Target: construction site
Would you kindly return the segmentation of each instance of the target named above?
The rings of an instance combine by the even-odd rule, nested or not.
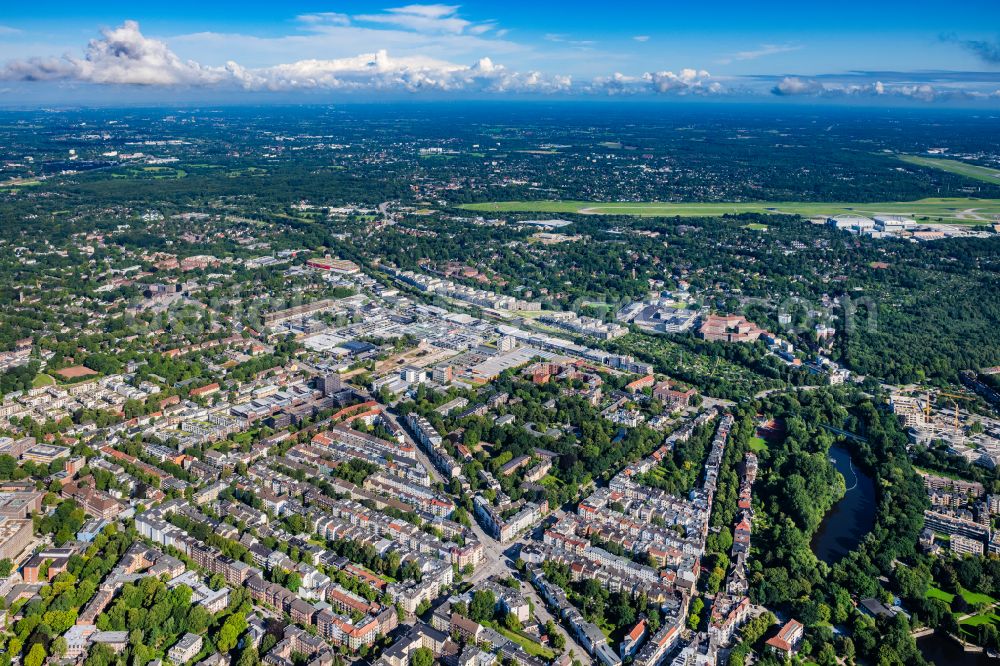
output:
[[[977,400],[977,395],[952,393],[935,390],[926,392],[897,393],[890,398],[890,406],[906,429],[913,444],[923,446],[946,445],[951,453],[961,456],[970,462],[982,465],[991,469],[1000,464],[1000,419],[968,410]]]

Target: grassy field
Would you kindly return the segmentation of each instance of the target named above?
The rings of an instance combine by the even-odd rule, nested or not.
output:
[[[962,597],[971,605],[982,604],[991,604],[997,601],[988,595],[982,593],[978,593],[966,590],[963,588],[961,592]]]
[[[908,163],[941,170],[989,183],[1000,184],[1000,170],[955,160],[915,156],[911,155],[900,155],[899,159]]]
[[[185,170],[168,166],[145,166],[143,167],[128,167],[124,171],[111,174],[112,179],[160,180],[179,179],[185,178],[188,174]]]
[[[995,624],[1000,622],[1000,616],[998,616],[994,613],[988,613],[971,616],[970,618],[966,619],[960,623],[964,626],[974,627],[986,624]]]
[[[549,474],[547,474],[538,481],[539,484],[547,488],[558,488],[564,485],[562,481],[555,477]]]
[[[555,655],[553,651],[527,637],[491,621],[484,624],[497,631],[507,638],[513,641],[525,649],[528,654],[541,658],[547,661],[553,659]]]
[[[929,586],[926,595],[929,598],[934,598],[939,599],[950,605],[953,600],[955,595],[944,591],[934,586]]]
[[[923,221],[957,224],[985,224],[993,222],[992,216],[1000,216],[1000,200],[968,198],[927,198],[909,202],[864,203],[766,202],[728,203],[682,203],[636,202],[610,203],[579,201],[514,201],[468,204],[461,206],[467,210],[485,213],[563,213],[679,217],[701,217],[745,213],[779,213],[799,215],[806,217],[828,216],[851,213],[864,215],[889,214],[908,215]]]
[[[926,474],[939,476],[950,479],[959,480],[964,480],[962,477],[954,473],[938,470],[934,470],[916,465],[913,465],[913,468],[918,471]]]
[[[40,388],[55,385],[56,381],[54,378],[47,374],[42,373],[37,375],[32,382],[32,386],[35,388]]]
[[[749,440],[748,445],[752,452],[758,453],[767,449],[768,448],[767,443],[763,438],[758,437],[754,437]]]
[[[32,186],[36,186],[42,183],[41,181],[34,179],[24,179],[16,178],[4,182],[0,182],[0,188],[18,188]]]
[[[962,588],[960,594],[969,605],[985,605],[997,603],[996,600],[986,594],[975,592]],[[955,594],[947,592],[933,585],[928,587],[927,598],[934,598],[939,599],[950,605],[955,598]]]

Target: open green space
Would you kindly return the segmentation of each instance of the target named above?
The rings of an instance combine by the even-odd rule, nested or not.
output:
[[[185,170],[168,166],[131,166],[120,172],[111,173],[111,179],[155,180],[176,179],[186,178],[187,174]]]
[[[972,591],[961,588],[960,593],[964,600],[971,606],[978,606],[991,605],[996,603],[996,599],[986,594]],[[950,605],[954,600],[956,595],[933,586],[929,586],[926,594],[927,598],[934,598],[939,599]]]
[[[494,621],[485,623],[505,637],[523,647],[528,654],[546,660],[550,660],[554,658],[555,654],[552,650],[519,633],[502,626]]]
[[[996,602],[996,600],[986,594],[974,592],[968,590],[962,589],[961,594],[967,603],[971,605],[992,604]]]
[[[4,182],[0,182],[0,188],[16,188],[41,185],[41,181],[34,179],[16,179],[16,178]]]
[[[908,155],[900,155],[899,159],[908,163],[940,170],[989,183],[1000,184],[1000,170],[968,163],[956,160]]]
[[[957,480],[965,480],[961,476],[951,472],[926,468],[914,464],[914,469],[922,473]]]
[[[55,385],[56,381],[54,378],[47,374],[42,373],[37,375],[32,382],[32,386],[35,388],[40,388]]]
[[[562,481],[555,477],[550,474],[546,474],[538,483],[543,486],[549,488],[558,488],[566,484]]]
[[[954,599],[955,595],[933,586],[929,586],[927,592],[927,598],[935,598],[941,600],[950,605]]]
[[[966,641],[977,642],[981,632],[980,627],[987,625],[991,625],[996,628],[1000,628],[1000,617],[994,612],[983,612],[961,620],[959,624],[961,636]]]
[[[749,440],[748,445],[752,452],[758,453],[767,449],[768,448],[766,440],[760,437],[755,436]]]
[[[823,202],[766,202],[710,203],[625,202],[619,203],[576,201],[513,201],[467,204],[460,208],[483,213],[566,213],[674,217],[700,217],[747,213],[799,215],[805,217],[830,216],[844,214],[857,214],[869,216],[880,214],[907,215],[922,221],[975,225],[993,223],[993,216],[1000,216],[1000,199],[960,198],[926,198],[915,201],[863,203]]]
[[[1000,616],[992,612],[987,613],[978,614],[961,621],[960,625],[974,627],[987,624],[995,624],[1000,623]]]

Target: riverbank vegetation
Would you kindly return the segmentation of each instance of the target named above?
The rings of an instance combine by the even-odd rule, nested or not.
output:
[[[873,400],[848,387],[778,396],[753,404],[759,413],[785,421],[786,437],[760,452],[762,474],[755,488],[757,514],[750,571],[751,593],[755,601],[788,613],[803,622],[807,629],[803,656],[830,654],[855,655],[879,664],[923,664],[910,633],[910,624],[902,614],[889,618],[873,619],[856,610],[856,601],[871,597],[884,599],[888,593],[878,578],[892,574],[894,560],[913,557],[926,501],[923,487],[907,456],[905,436],[893,415],[877,408]],[[864,437],[838,442],[850,452],[855,465],[874,479],[876,492],[875,526],[854,551],[831,566],[819,560],[810,548],[810,539],[828,510],[844,493],[843,481],[825,456],[836,437],[821,427],[825,423],[851,432],[864,433]],[[845,633],[834,635],[832,625],[847,628]]]

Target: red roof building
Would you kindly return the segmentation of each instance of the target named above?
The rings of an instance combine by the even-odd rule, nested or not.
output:
[[[702,338],[709,341],[736,342],[751,342],[757,340],[764,331],[755,324],[738,315],[719,316],[715,315],[709,315],[705,319],[698,332]]]
[[[795,653],[803,636],[804,628],[802,624],[795,619],[791,619],[779,630],[778,634],[766,641],[766,647],[787,657]]]

